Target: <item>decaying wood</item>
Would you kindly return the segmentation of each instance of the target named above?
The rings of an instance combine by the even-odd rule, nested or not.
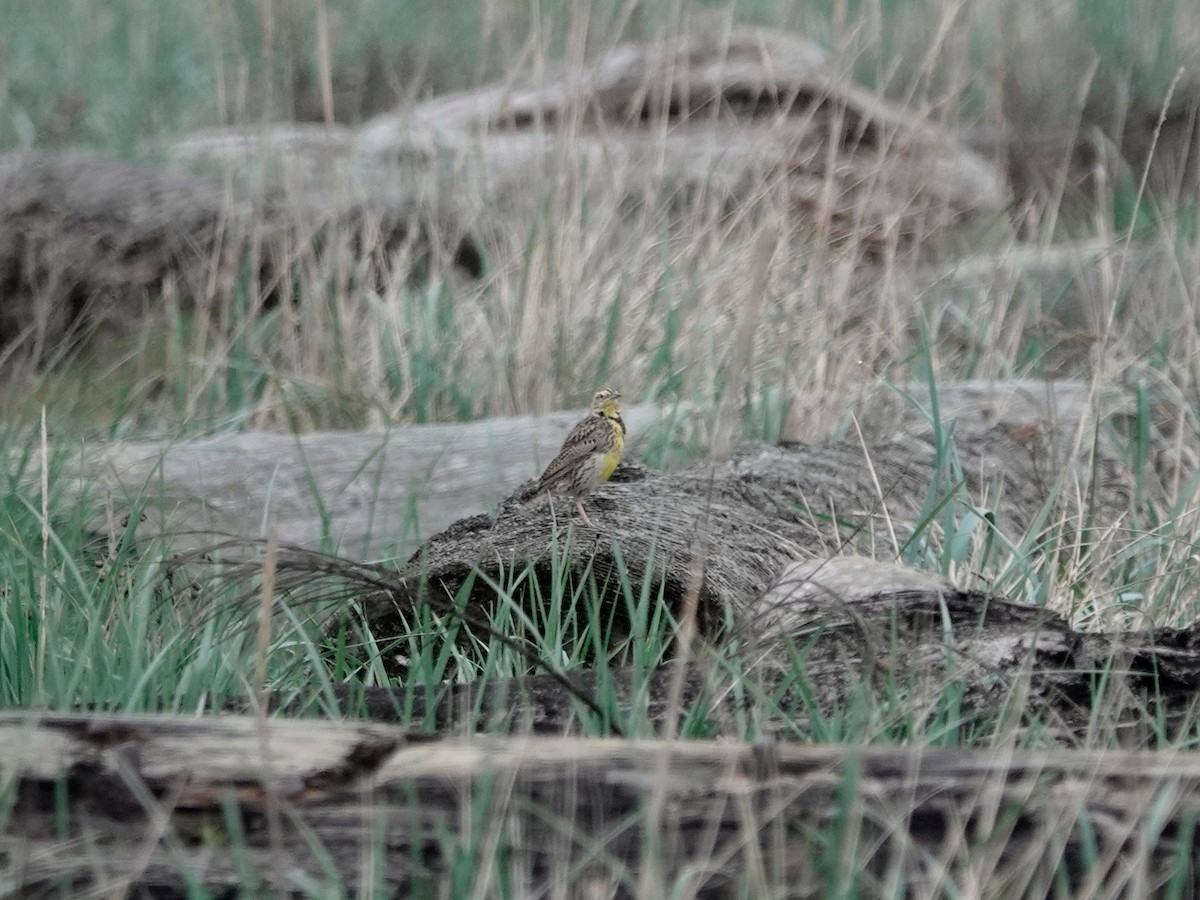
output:
[[[0,870],[5,892],[67,897],[85,895],[183,896],[196,885],[218,894],[239,889],[309,897],[313,891],[407,895],[459,889],[516,896],[667,896],[674,890],[705,897],[824,892],[838,875],[857,878],[860,895],[893,895],[895,885],[939,895],[977,886],[980,896],[1040,896],[1090,885],[1093,893],[1143,896],[1162,889],[1164,876],[1178,869],[1184,891],[1198,890],[1196,816],[1200,814],[1200,761],[1192,754],[906,748],[481,737],[430,741],[383,725],[223,718],[92,717],[17,713],[0,717],[0,776],[8,787]],[[830,846],[824,835],[845,834],[845,843]]]
[[[988,721],[1035,723],[1043,740],[1080,747],[1104,734],[1126,747],[1152,747],[1166,735],[1183,735],[1196,725],[1200,682],[1200,627],[1151,629],[1143,622],[1107,621],[1107,630],[1078,631],[1062,616],[1043,607],[1014,602],[982,590],[958,590],[942,577],[856,556],[791,563],[761,603],[754,634],[761,645],[789,647],[779,662],[766,663],[784,670],[798,664],[825,709],[842,707],[860,691],[881,699],[899,687],[906,709],[919,721],[943,709],[948,690],[954,694],[964,722],[980,716]],[[806,719],[796,697],[784,703],[784,715],[793,722]]]
[[[696,575],[700,615],[710,634],[718,625],[753,628],[762,623],[763,598],[778,586],[792,561],[858,552],[871,556],[899,552],[913,534],[932,487],[934,498],[961,493],[957,516],[990,516],[1002,532],[1021,535],[1054,495],[1050,472],[1061,471],[1061,465],[1041,473],[1038,447],[1055,433],[1050,430],[1028,433],[993,424],[966,452],[961,473],[939,472],[937,441],[910,435],[870,444],[847,440],[811,445],[746,445],[728,459],[669,474],[654,473],[635,465],[624,465],[586,503],[591,527],[573,516],[569,507],[536,495],[533,483],[526,483],[501,505],[496,514],[467,517],[426,541],[399,574],[396,591],[369,600],[366,613],[381,633],[394,633],[412,600],[431,583],[437,595],[452,596],[479,572],[499,582],[530,565],[535,578],[549,585],[557,558],[574,573],[589,572],[618,601],[622,572],[639,587],[647,581],[672,609],[680,610]],[[1079,488],[1063,492],[1046,510],[1048,521],[1108,521],[1124,508],[1120,460],[1100,455],[1073,469]],[[1078,497],[1090,497],[1093,473],[1098,500],[1087,510],[1074,506]],[[492,592],[483,581],[476,581],[477,603]]]
[[[1001,399],[980,384],[955,394],[944,409],[958,414],[959,470],[939,473],[936,431],[912,429],[885,402],[878,440],[744,447],[728,459],[665,475],[627,464],[586,501],[591,526],[576,517],[570,505],[539,496],[529,481],[503,502],[495,514],[466,517],[428,540],[400,570],[310,565],[303,554],[281,561],[281,583],[300,592],[331,571],[361,584],[361,591],[339,587],[378,634],[403,634],[418,602],[456,597],[469,586],[468,626],[481,629],[497,600],[495,584],[518,583],[518,601],[538,582],[546,596],[557,571],[592,580],[618,632],[624,625],[623,583],[661,600],[678,618],[695,589],[700,640],[720,646],[736,639],[766,678],[793,665],[797,645],[821,710],[835,708],[864,689],[877,695],[887,683],[902,684],[917,716],[936,710],[949,683],[957,686],[964,717],[985,713],[1030,717],[1055,741],[1085,741],[1094,679],[1113,676],[1105,699],[1130,740],[1142,742],[1163,722],[1174,731],[1192,721],[1197,668],[1194,631],[1122,632],[1155,623],[1085,612],[1089,632],[1076,631],[1062,615],[863,558],[899,555],[931,503],[972,528],[1019,534],[1040,520],[1061,529],[1114,521],[1129,510],[1123,461],[1106,442],[1079,438],[1096,432],[1080,393],[1062,393],[1061,417],[1039,417],[1046,396],[1030,385]],[[778,711],[789,727],[808,715],[798,697]],[[531,721],[563,721],[539,700],[530,707]],[[1052,483],[1065,471],[1074,481],[1068,490]],[[929,500],[932,484],[935,498],[961,491],[958,501]]]
[[[1004,176],[985,159],[959,143],[954,136],[836,74],[819,46],[798,34],[736,27],[698,30],[687,36],[641,44],[623,44],[592,60],[554,62],[472,90],[439,97],[371,119],[354,133],[334,128],[322,149],[319,130],[286,125],[251,134],[244,129],[205,132],[172,148],[178,159],[206,160],[244,173],[248,156],[272,155],[297,172],[333,172],[353,193],[389,196],[427,184],[457,210],[456,218],[490,230],[525,232],[521,217],[551,196],[594,189],[620,200],[699,195],[720,202],[738,202],[753,177],[773,181],[808,231],[859,245],[869,254],[928,248],[961,219],[1000,213],[1008,197]],[[350,155],[354,165],[322,166],[318,161]]]
[[[1108,629],[1078,630],[1058,613],[982,591],[957,589],[943,579],[898,565],[849,556],[787,564],[766,595],[746,602],[739,629],[731,630],[713,615],[701,616],[699,643],[691,649],[696,663],[684,672],[684,713],[701,708],[715,734],[734,736],[749,709],[768,727],[788,736],[810,734],[815,718],[827,721],[868,697],[884,717],[901,713],[910,724],[938,721],[951,705],[956,728],[990,730],[1006,722],[1038,743],[1077,748],[1102,740],[1145,749],[1189,734],[1200,719],[1200,627],[1154,629],[1124,620],[1107,623]],[[477,729],[558,734],[575,729],[588,699],[610,690],[634,713],[660,729],[677,726],[669,696],[674,667],[669,663],[637,680],[629,669],[598,673],[587,668],[477,684],[443,684],[435,690],[410,684],[401,665],[392,686],[342,692],[346,712],[394,721],[402,710],[428,722],[440,732]],[[385,595],[388,573],[375,573],[367,608],[375,634],[396,634],[412,600],[401,580]],[[490,598],[480,590],[461,614],[470,629],[485,633]],[[314,573],[302,563],[292,571],[285,560],[285,578],[313,579]],[[615,598],[604,614],[620,621],[621,603]],[[735,643],[738,662],[730,670],[723,663]],[[540,659],[532,668],[545,674],[554,662]]]
[[[450,425],[411,426],[387,431],[314,433],[295,437],[251,432],[176,442],[123,442],[57,451],[58,490],[90,498],[91,526],[98,533],[114,527],[104,514],[110,495],[118,518],[133,507],[151,513],[139,536],[169,535],[177,550],[198,547],[226,535],[261,537],[267,522],[281,542],[312,548],[327,547],[345,556],[368,560],[412,552],[419,543],[463,518],[493,509],[552,457],[578,412]],[[1077,458],[1073,485],[1082,489],[1097,472],[1098,503],[1110,510],[1122,508],[1129,479],[1121,462],[1120,436],[1134,403],[1128,393],[1075,381],[967,382],[939,387],[937,398],[946,433],[952,428],[959,457],[977,502],[988,506],[985,484],[1004,488],[1004,508],[1014,514],[1006,524],[1016,530],[1034,514],[1071,457]],[[807,501],[823,514],[836,506],[847,512],[868,509],[905,521],[918,508],[928,488],[934,436],[928,391],[919,384],[898,388],[878,387],[849,400],[840,426],[849,439],[804,450],[825,475],[808,486]],[[632,459],[662,428],[679,427],[681,413],[638,406],[628,411]],[[859,484],[853,505],[837,491],[842,473],[851,483],[869,476],[868,457],[907,463],[909,453],[918,464],[900,485],[879,476],[880,490]],[[1168,432],[1154,438],[1154,478],[1186,477]],[[852,439],[857,426],[871,450],[865,451]],[[30,465],[24,474],[36,478],[38,465]]]
[[[0,156],[0,282],[6,294],[0,308],[0,346],[25,339],[37,354],[53,349],[76,327],[139,320],[147,291],[157,299],[169,284],[184,301],[223,307],[235,278],[246,271],[256,272],[263,303],[280,300],[291,268],[328,245],[349,241],[363,254],[382,264],[390,251],[408,241],[421,242],[413,223],[431,221],[431,216],[418,216],[415,206],[388,208],[361,200],[311,195],[289,197],[203,177],[98,159],[12,152]],[[479,256],[469,244],[449,241],[447,257],[478,275]]]
[[[511,80],[430,101],[405,114],[380,116],[363,126],[358,144],[366,156],[379,159],[406,155],[415,146],[449,148],[470,162],[463,178],[485,186],[493,200],[525,194],[565,136],[582,171],[596,170],[634,196],[642,195],[650,179],[674,192],[702,189],[706,196],[736,196],[751,173],[778,180],[779,190],[815,232],[854,240],[879,251],[933,241],[960,217],[998,211],[1007,199],[1003,175],[944,131],[914,120],[910,113],[835,75],[818,46],[798,35],[760,29],[702,30],[682,38],[644,45],[623,45],[580,68],[562,64],[514,85]]]
[[[945,133],[830,73],[820,48],[796,35],[735,28],[645,45],[623,45],[587,65],[551,65],[537,81],[506,82],[430,100],[410,110],[379,117],[357,130],[284,124],[273,129],[210,129],[177,144],[168,155],[204,174],[196,176],[104,160],[17,152],[0,155],[0,281],[7,294],[0,312],[0,346],[24,338],[39,352],[51,349],[80,322],[136,320],[146,290],[156,295],[168,282],[191,299],[218,303],[228,299],[234,278],[255,270],[266,299],[288,290],[288,273],[323,246],[347,243],[371,265],[382,266],[400,245],[415,245],[415,259],[433,255],[442,273],[456,266],[478,278],[482,271],[480,242],[465,232],[527,233],[519,218],[554,191],[595,184],[624,198],[674,197],[700,192],[735,202],[752,175],[777,181],[810,230],[834,237],[850,235],[871,253],[929,245],[961,217],[999,212],[1007,196],[1003,175]]]
[[[252,431],[177,442],[126,442],[84,447],[82,452],[63,456],[57,488],[72,495],[88,497],[92,508],[102,508],[108,493],[118,514],[134,507],[150,514],[138,537],[166,536],[177,551],[207,545],[224,536],[263,537],[271,531],[281,543],[314,548],[334,547],[343,555],[366,560],[412,551],[423,539],[467,515],[493,508],[517,485],[535,475],[556,452],[579,412],[560,412],[546,415],[503,418],[460,424],[408,426],[387,431],[325,432],[293,436]],[[633,434],[647,432],[663,415],[656,407],[638,406],[625,411]],[[112,525],[94,515],[90,527],[100,532]],[[27,475],[37,475],[37,465],[27,468]]]
[[[54,346],[86,311],[103,318],[102,306],[123,301],[125,313],[140,301],[140,291],[160,285],[172,270],[202,297],[206,280],[216,277],[223,267],[222,250],[227,241],[235,243],[255,238],[245,230],[255,222],[253,203],[226,197],[220,186],[145,168],[85,158],[55,158],[23,153],[0,155],[0,284],[5,285],[5,299],[0,308],[0,346],[31,334],[37,350]]]

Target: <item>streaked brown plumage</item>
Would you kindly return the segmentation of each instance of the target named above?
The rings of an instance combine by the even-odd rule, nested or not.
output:
[[[573,497],[584,522],[591,526],[581,499],[610,477],[620,460],[623,450],[626,428],[620,413],[620,393],[609,389],[602,389],[595,394],[589,415],[573,427],[567,436],[558,455],[549,463],[539,480],[538,492],[565,494]]]

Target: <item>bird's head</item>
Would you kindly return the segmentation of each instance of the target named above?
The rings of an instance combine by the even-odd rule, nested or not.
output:
[[[619,400],[621,396],[620,392],[605,388],[600,390],[594,395],[591,406],[592,410],[610,418],[619,418],[620,408]]]

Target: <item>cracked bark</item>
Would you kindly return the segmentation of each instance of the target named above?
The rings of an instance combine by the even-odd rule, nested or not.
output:
[[[507,877],[531,897],[569,883],[577,896],[635,896],[652,862],[664,886],[681,885],[700,897],[745,896],[746,885],[829,887],[827,866],[841,865],[819,836],[835,826],[859,834],[844,850],[863,894],[885,893],[889,878],[927,890],[984,873],[998,896],[1040,896],[1082,884],[1117,894],[1143,884],[1161,884],[1162,873],[1178,867],[1185,890],[1196,890],[1196,833],[1187,826],[1200,814],[1200,764],[1190,756],[1118,752],[1035,752],[1005,749],[802,746],[781,744],[621,742],[559,738],[428,740],[383,725],[234,718],[102,717],[20,713],[0,716],[0,764],[12,801],[3,824],[0,864],[6,888],[23,896],[70,897],[89,892],[144,897],[184,897],[200,886],[219,897],[257,888],[275,896],[311,896],[311,890],[384,891],[393,897],[450,887],[458,853],[493,836],[498,869],[483,855],[473,862],[471,883],[480,889]]]

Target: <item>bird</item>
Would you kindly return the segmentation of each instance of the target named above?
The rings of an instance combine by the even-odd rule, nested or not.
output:
[[[576,424],[568,434],[557,456],[549,463],[539,479],[537,487],[538,494],[565,494],[573,497],[583,521],[588,525],[592,525],[582,504],[582,498],[608,480],[620,461],[625,443],[626,427],[620,413],[619,392],[604,387],[593,396],[589,415]]]

